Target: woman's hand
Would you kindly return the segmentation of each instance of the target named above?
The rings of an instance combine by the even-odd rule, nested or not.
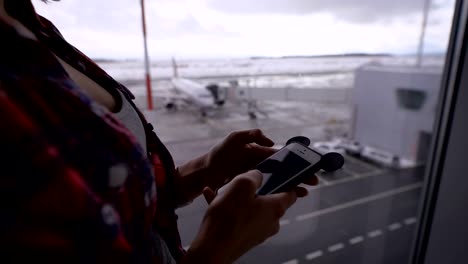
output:
[[[246,172],[276,152],[276,149],[270,148],[274,145],[273,141],[268,138],[258,129],[252,130],[238,131],[230,134],[221,142],[216,145],[206,154],[193,160],[178,168],[178,173],[175,179],[175,192],[176,202],[178,206],[183,205],[200,195],[205,186],[210,188],[205,191],[205,196],[215,196],[212,190],[216,190],[237,175]],[[310,185],[315,185],[319,182],[315,175],[311,175],[304,183]],[[299,197],[307,196],[307,190],[297,186],[296,191]]]
[[[276,150],[271,147],[275,144],[272,140],[266,137],[260,129],[254,129],[252,130],[248,130],[233,132],[226,137],[223,141],[213,147],[205,157],[205,163],[209,175],[207,179],[206,185],[213,189],[216,189],[223,185],[226,181],[231,179],[238,174],[246,172],[276,152]]]
[[[280,226],[279,221],[286,211],[297,200],[297,195],[295,191],[263,196],[256,196],[256,191],[262,183],[262,174],[258,171],[250,171],[234,178],[221,193],[209,201],[210,205],[203,220],[198,234],[187,253],[182,263],[231,263],[237,259],[249,250],[261,243],[278,232]]]
[[[229,135],[221,142],[216,145],[206,154],[194,159],[183,165],[177,168],[177,174],[175,178],[175,189],[176,205],[180,206],[185,204],[201,194],[202,190],[207,186],[215,190],[220,187],[228,180],[241,173],[245,172],[273,154],[276,150],[270,147],[275,144],[258,129],[249,130],[234,132]]]

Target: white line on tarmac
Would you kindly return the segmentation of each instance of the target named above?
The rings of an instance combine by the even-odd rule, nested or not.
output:
[[[321,249],[310,253],[305,256],[305,260],[310,260],[318,258],[324,255],[324,253]],[[328,252],[332,253],[340,250],[344,248],[345,244],[341,243],[337,243],[328,247]],[[350,245],[354,245],[365,241],[365,236],[356,236],[348,240]],[[383,235],[384,231],[380,229],[376,229],[367,233],[368,237],[372,238]],[[388,230],[393,231],[399,229],[403,226],[400,222],[396,222],[388,225]],[[414,217],[406,218],[404,221],[405,224],[410,225],[416,223],[417,219]],[[282,264],[298,264],[299,262],[296,258],[287,262]]]
[[[296,221],[302,221],[323,215],[352,207],[363,204],[371,202],[377,200],[393,196],[402,193],[411,191],[422,187],[422,183],[416,183],[412,184],[398,188],[373,195],[362,198],[330,207],[302,215],[296,216]]]
[[[358,163],[363,163],[361,164],[360,165],[367,168],[368,169],[376,169],[376,167],[369,164],[365,163],[362,161],[349,155],[347,155],[346,158],[353,161],[353,162]]]
[[[344,244],[343,243],[339,243],[334,245],[333,245],[329,247],[328,246],[328,251],[330,252],[334,252],[340,250],[344,248]]]
[[[279,222],[280,226],[282,226],[287,225],[291,223],[291,221],[286,219],[282,220],[280,220],[280,224]]]
[[[333,184],[333,181],[330,181],[323,178],[323,176],[318,176],[319,180],[319,182],[323,184],[322,187],[323,185],[328,186]]]
[[[401,224],[397,222],[398,223],[394,223],[388,226],[388,228],[390,231],[394,231],[401,228],[402,226]]]
[[[305,258],[307,259],[305,260],[311,260],[322,256],[323,254],[324,253],[320,250],[312,252],[308,254],[307,254]]]
[[[371,239],[372,238],[379,236],[383,234],[382,230],[378,229],[373,231],[372,231],[368,233],[368,235]]]
[[[382,173],[383,171],[384,170],[376,169],[375,170],[370,172],[364,173],[359,175],[358,178],[364,178],[377,175]]]
[[[411,225],[416,223],[417,221],[418,220],[414,217],[410,217],[412,218],[408,218],[404,220],[404,223],[407,225]]]
[[[375,170],[373,171],[368,173],[362,174],[359,176],[349,177],[333,181],[324,181],[324,183],[323,185],[313,186],[307,186],[306,189],[310,191],[310,190],[314,190],[321,189],[321,188],[335,185],[353,181],[358,180],[369,177],[378,175],[382,173],[384,171],[380,170]],[[323,180],[321,177],[320,179],[323,181]]]
[[[353,245],[361,242],[364,241],[364,237],[362,236],[357,236],[355,237],[350,239],[349,242],[349,243]]]
[[[292,259],[292,260],[282,263],[284,264],[297,264],[300,262],[296,259]]]
[[[356,173],[350,170],[346,170],[346,173],[350,174],[353,178],[359,178],[359,173]]]

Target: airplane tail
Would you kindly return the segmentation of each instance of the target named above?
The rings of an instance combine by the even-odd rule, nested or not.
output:
[[[174,57],[172,57],[172,62],[173,74],[173,78],[177,78],[179,77],[178,74],[178,67],[176,61]]]

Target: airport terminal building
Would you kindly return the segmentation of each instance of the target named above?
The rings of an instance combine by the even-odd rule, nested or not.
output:
[[[407,160],[416,164],[425,161],[429,152],[437,105],[442,72],[442,68],[433,67],[391,66],[368,65],[360,68],[356,71],[352,99],[353,117],[351,130],[352,136],[356,141],[365,146],[369,146],[392,154],[403,160]]]

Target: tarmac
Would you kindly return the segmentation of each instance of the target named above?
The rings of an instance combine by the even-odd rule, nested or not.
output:
[[[281,263],[286,264],[309,263],[403,263],[408,260],[417,219],[417,213],[424,171],[423,167],[403,170],[392,170],[362,161],[354,157],[346,156],[346,163],[342,170],[332,174],[320,173],[320,185],[310,188],[309,196],[298,201],[282,219],[279,233],[241,258],[237,263]],[[201,116],[197,109],[189,105],[182,107],[177,112],[169,112],[161,107],[162,101],[158,100],[156,104],[158,111],[144,111],[147,118],[154,124],[156,132],[171,152],[177,165],[183,164],[193,158],[206,152],[229,133],[236,130],[259,128],[280,147],[291,137],[300,135],[309,137],[312,142],[327,140],[337,136],[346,136],[350,128],[351,121],[350,106],[345,104],[326,104],[285,101],[281,102],[263,101],[258,103],[259,112],[256,119],[250,119],[244,104],[228,103],[225,107],[218,109],[205,118]],[[183,244],[188,248],[196,233],[207,206],[204,200],[199,198],[189,205],[177,211]]]

